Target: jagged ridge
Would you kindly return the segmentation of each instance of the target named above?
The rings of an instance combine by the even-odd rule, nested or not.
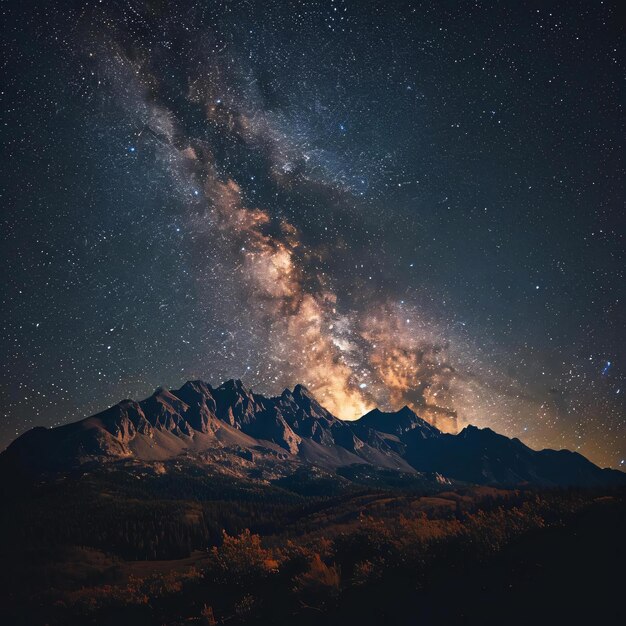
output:
[[[328,469],[363,463],[405,472],[434,472],[456,480],[486,484],[588,485],[624,482],[625,474],[612,470],[602,470],[580,455],[566,451],[534,451],[516,439],[509,439],[490,430],[468,427],[456,435],[445,434],[418,416],[408,407],[388,413],[375,409],[354,422],[341,421],[323,408],[304,386],[298,385],[274,398],[254,393],[239,380],[230,380],[215,388],[204,381],[188,381],[178,391],[160,388],[143,401],[125,400],[97,415],[55,429],[35,428],[15,440],[0,457],[2,464],[34,471],[63,469],[87,463],[126,459],[146,461],[165,460],[184,453],[210,456],[217,451],[228,453],[246,451],[251,460],[259,451],[276,459],[312,464]]]

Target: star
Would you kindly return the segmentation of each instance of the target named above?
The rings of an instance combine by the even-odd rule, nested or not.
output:
[[[27,44],[5,47],[6,67],[29,72],[10,71],[5,91],[6,178],[0,262],[8,278],[0,315],[5,388],[11,390],[0,429],[0,448],[31,426],[62,423],[118,401],[120,395],[142,397],[159,385],[174,386],[191,377],[218,383],[243,371],[262,393],[272,394],[304,381],[325,391],[324,401],[342,417],[352,418],[375,404],[384,409],[435,401],[458,415],[458,424],[475,423],[512,436],[522,432],[532,447],[577,447],[599,464],[617,466],[622,459],[626,408],[615,345],[623,343],[623,243],[620,238],[623,137],[614,129],[622,107],[615,88],[624,72],[614,25],[620,6],[606,1],[593,21],[581,3],[559,13],[558,28],[576,42],[565,62],[560,41],[527,19],[525,4],[474,7],[471,21],[459,5],[437,16],[424,4],[406,11],[397,3],[295,7],[281,0],[251,0],[246,9],[214,3],[187,12],[171,2],[158,11],[125,10],[122,3],[89,3],[81,10],[79,30],[74,9],[52,2],[48,11],[20,20],[9,10],[6,27],[10,40]],[[115,327],[115,347],[101,337]]]

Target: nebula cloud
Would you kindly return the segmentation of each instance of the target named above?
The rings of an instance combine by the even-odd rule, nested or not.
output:
[[[264,181],[276,188],[275,198],[283,188],[304,196],[313,188],[334,211],[336,199],[353,192],[343,176],[329,176],[319,162],[319,153],[305,131],[266,106],[256,85],[212,53],[203,58],[198,51],[208,44],[201,42],[192,56],[194,69],[180,78],[181,103],[175,107],[165,95],[168,78],[160,74],[157,62],[116,40],[100,40],[103,71],[137,143],[153,151],[155,175],[167,174],[184,210],[182,216],[194,255],[200,303],[206,310],[219,311],[228,336],[220,349],[206,355],[209,361],[219,355],[248,363],[244,374],[266,393],[300,382],[306,384],[329,410],[342,419],[356,419],[375,406],[394,410],[406,405],[445,431],[455,432],[469,411],[484,407],[485,383],[466,368],[468,347],[453,346],[448,328],[426,323],[419,310],[381,292],[350,306],[345,280],[340,285],[328,268],[334,254],[346,245],[340,236],[305,237],[302,228],[267,199],[259,206],[244,183],[242,164],[258,161]],[[237,154],[238,172],[229,154]],[[326,153],[327,164],[339,158]]]

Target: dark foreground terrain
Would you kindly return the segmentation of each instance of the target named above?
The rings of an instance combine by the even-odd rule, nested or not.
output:
[[[626,474],[600,468],[578,454],[562,450],[533,450],[518,440],[469,426],[457,434],[444,433],[406,407],[390,414],[375,409],[352,423],[333,417],[301,384],[272,399],[255,393],[233,379],[217,387],[194,380],[173,391],[161,388],[141,402],[125,400],[98,415],[53,429],[36,428],[24,434],[0,454],[0,558],[0,623],[25,626],[273,624],[517,624],[625,623],[621,591],[626,513]]]
[[[453,483],[364,466],[349,466],[331,472],[307,468],[267,482],[223,474],[188,458],[163,462],[121,463],[32,478],[2,476],[0,623],[32,625],[112,624],[155,625],[204,624],[449,624],[624,623],[623,581],[626,495],[621,487],[590,490],[530,488],[516,489]]]

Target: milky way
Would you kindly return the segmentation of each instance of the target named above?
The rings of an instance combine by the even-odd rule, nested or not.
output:
[[[441,428],[453,432],[469,423],[490,427],[536,446],[578,449],[599,463],[619,466],[626,455],[624,409],[624,309],[621,139],[623,128],[618,89],[620,73],[614,5],[534,4],[448,8],[408,3],[327,2],[148,2],[74,3],[25,15],[20,5],[8,10],[5,157],[2,263],[7,270],[3,296],[3,445],[31,426],[70,422],[127,396],[142,397],[161,384],[174,387],[193,377],[216,383],[233,377],[266,394],[303,382],[337,416],[353,420],[374,406],[390,409],[408,405]]]

